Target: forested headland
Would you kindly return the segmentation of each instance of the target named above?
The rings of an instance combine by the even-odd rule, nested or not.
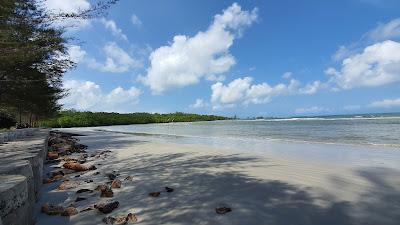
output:
[[[207,121],[222,120],[228,119],[225,117],[210,115],[203,115],[184,113],[179,112],[166,114],[150,113],[131,113],[123,114],[117,113],[95,112],[79,112],[70,110],[60,112],[56,117],[51,119],[40,121],[37,125],[44,127],[51,127],[55,128],[66,127],[85,127],[96,126],[119,125],[139,124],[158,123],[181,122]]]

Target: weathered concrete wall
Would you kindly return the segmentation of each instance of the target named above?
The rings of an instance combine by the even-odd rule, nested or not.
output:
[[[31,129],[22,129],[0,134],[0,224],[9,225],[29,225],[34,223],[33,212],[33,207],[36,201],[39,197],[40,190],[42,183],[43,167],[43,163],[47,153],[47,146],[48,130],[29,128]]]

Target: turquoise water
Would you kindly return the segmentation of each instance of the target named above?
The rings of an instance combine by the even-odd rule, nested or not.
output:
[[[370,114],[368,115],[334,116],[324,117],[295,118],[275,119],[249,120],[237,120],[202,122],[158,124],[133,125],[102,127],[101,129],[112,131],[132,133],[138,135],[150,135],[172,139],[181,139],[188,138],[193,140],[195,138],[199,142],[205,142],[216,141],[219,139],[249,142],[254,141],[258,142],[269,141],[314,143],[327,144],[341,144],[378,146],[396,148],[400,148],[400,114]]]

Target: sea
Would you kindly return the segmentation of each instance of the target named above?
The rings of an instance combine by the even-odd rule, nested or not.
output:
[[[273,154],[328,162],[359,163],[364,161],[369,164],[376,161],[377,165],[392,161],[396,167],[400,166],[400,113],[386,113],[381,114],[336,115],[332,116],[255,119],[242,119],[218,121],[186,122],[158,124],[128,125],[118,126],[96,127],[95,130],[123,133],[134,135],[139,139],[170,143],[203,145],[234,150],[242,152],[253,152]]]

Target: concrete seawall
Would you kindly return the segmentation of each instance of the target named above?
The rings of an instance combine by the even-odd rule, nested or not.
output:
[[[0,133],[0,225],[29,225],[34,224],[33,209],[35,203],[38,199],[42,183],[43,169],[43,165],[47,152],[47,142],[49,131],[44,129],[28,128],[8,132]]]

